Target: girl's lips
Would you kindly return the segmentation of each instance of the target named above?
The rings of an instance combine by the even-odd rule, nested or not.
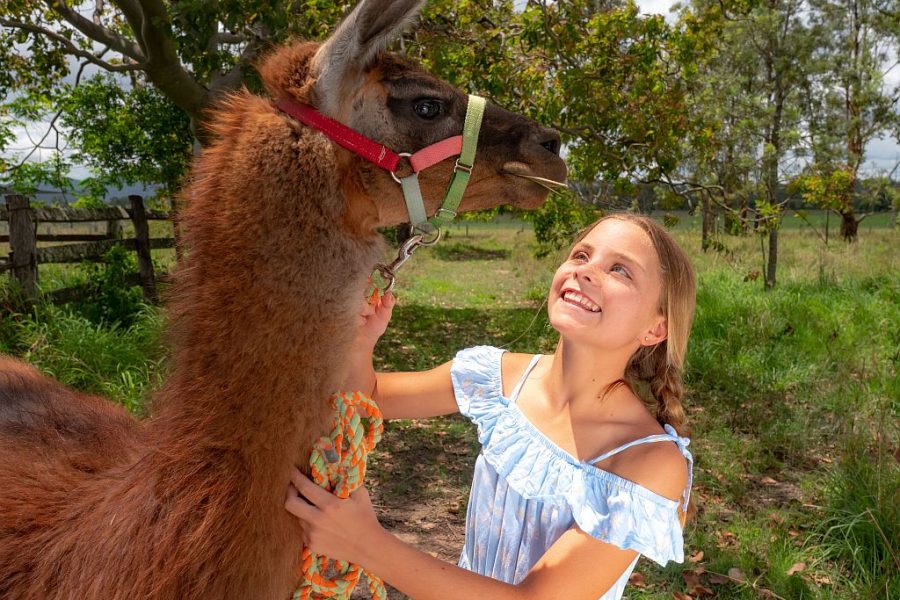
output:
[[[592,313],[597,313],[601,312],[600,306],[589,297],[577,290],[571,289],[565,289],[560,293],[560,298],[565,302]]]

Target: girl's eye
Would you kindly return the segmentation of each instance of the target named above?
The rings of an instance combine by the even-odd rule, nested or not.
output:
[[[627,268],[619,264],[615,264],[611,269],[611,271],[619,273],[630,279],[631,277],[629,272]]]
[[[573,253],[571,259],[576,261],[583,262],[587,261],[588,260],[588,256],[585,252],[581,251],[576,251],[578,252]]]
[[[413,106],[414,111],[418,117],[427,120],[432,120],[441,114],[442,110],[441,102],[435,99],[424,99],[415,102]]]

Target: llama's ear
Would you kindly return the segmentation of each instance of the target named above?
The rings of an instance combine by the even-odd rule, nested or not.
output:
[[[314,69],[316,76],[315,88],[321,110],[335,116],[339,109],[341,98],[347,98],[346,93],[360,84],[363,73],[375,58],[417,15],[425,0],[362,0],[344,20],[332,36],[321,47],[314,58]]]

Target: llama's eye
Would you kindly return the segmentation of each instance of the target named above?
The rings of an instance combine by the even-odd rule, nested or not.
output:
[[[419,100],[414,103],[413,108],[416,115],[423,119],[432,120],[441,114],[442,106],[439,100],[431,99],[425,99],[423,100]]]

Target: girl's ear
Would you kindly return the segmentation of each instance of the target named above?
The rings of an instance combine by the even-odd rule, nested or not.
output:
[[[646,346],[653,346],[667,339],[668,330],[667,325],[667,319],[661,316],[654,326],[650,329],[646,331],[641,339],[641,345]]]
[[[316,77],[315,89],[320,110],[332,116],[338,116],[342,99],[349,99],[345,92],[357,89],[362,82],[362,76],[378,54],[415,18],[425,0],[361,0],[351,13],[346,17],[332,36],[320,47],[314,59],[314,70]]]

